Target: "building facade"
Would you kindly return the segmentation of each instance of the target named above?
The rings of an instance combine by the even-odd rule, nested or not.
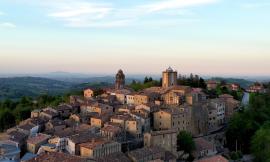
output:
[[[173,71],[173,70],[170,66],[169,68],[164,71],[163,70],[162,77],[162,86],[163,88],[167,88],[172,86],[176,86],[177,84],[177,71]]]
[[[158,146],[163,148],[168,151],[172,152],[173,154],[177,156],[177,131],[175,130],[165,130],[161,131],[153,131],[144,134],[144,145],[145,147],[149,147]]]

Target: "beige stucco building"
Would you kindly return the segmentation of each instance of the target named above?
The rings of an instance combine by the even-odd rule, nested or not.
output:
[[[137,105],[144,104],[148,104],[149,102],[149,96],[143,93],[137,93],[139,94],[135,94],[134,97],[134,104]]]
[[[120,152],[121,152],[121,144],[117,142],[111,141],[104,139],[93,139],[91,142],[83,143],[79,145],[80,147],[80,154],[82,157],[93,158],[97,158],[109,155],[113,153]]]

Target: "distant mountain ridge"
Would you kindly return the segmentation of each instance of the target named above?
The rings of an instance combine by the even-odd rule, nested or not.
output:
[[[12,77],[0,78],[0,100],[7,99],[17,100],[24,96],[37,97],[43,94],[54,95],[62,95],[71,91],[80,91],[87,87],[96,88],[101,88],[111,86],[113,85],[115,80],[113,76],[96,77],[80,78],[74,78],[73,76],[65,78],[62,78],[62,76],[57,76],[59,77],[54,79],[43,77]],[[220,80],[218,81],[224,80],[228,83],[237,83],[241,85],[241,86],[245,88],[252,84],[254,82],[247,80],[243,79],[227,78],[215,77],[211,79]],[[139,79],[126,78],[126,84],[133,82],[131,80],[142,81]]]

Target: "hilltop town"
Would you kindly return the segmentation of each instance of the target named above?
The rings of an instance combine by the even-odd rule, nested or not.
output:
[[[177,83],[178,73],[170,67],[162,72],[162,85],[143,89],[144,90],[136,91],[125,85],[125,73],[120,69],[115,76],[115,83],[114,87],[108,88],[104,88],[100,94],[96,95],[95,90],[90,88],[84,89],[83,96],[70,96],[69,103],[63,103],[55,107],[41,107],[31,112],[31,117],[22,121],[16,126],[7,130],[7,135],[6,140],[1,141],[1,156],[0,161],[45,162],[51,161],[102,162],[137,162],[156,161],[160,162],[189,161],[205,162],[209,161],[218,162],[227,162],[229,151],[226,147],[226,141],[225,128],[235,112],[239,110],[244,103],[229,94],[223,94],[214,97],[204,92],[208,90],[216,89],[219,83],[213,80],[209,80],[205,89],[181,85]],[[264,93],[264,89],[262,85],[256,84],[247,89],[248,92],[253,92]],[[237,84],[226,84],[225,87],[231,91],[237,92],[242,88]],[[189,145],[190,140],[193,144]]]

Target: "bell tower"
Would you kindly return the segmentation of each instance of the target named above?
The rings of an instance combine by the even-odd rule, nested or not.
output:
[[[122,89],[123,89],[125,85],[125,76],[122,70],[120,69],[116,75],[115,78],[115,89],[119,89],[117,90]]]

